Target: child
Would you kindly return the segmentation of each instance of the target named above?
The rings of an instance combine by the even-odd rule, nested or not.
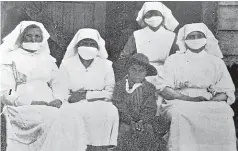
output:
[[[140,53],[136,53],[130,58],[125,67],[127,71],[127,76],[116,84],[114,91],[113,97],[113,101],[114,105],[118,108],[119,112],[120,120],[119,132],[118,145],[115,149],[117,151],[146,151],[151,150],[153,144],[154,138],[153,130],[152,126],[152,122],[156,114],[157,105],[156,104],[155,88],[152,84],[145,80],[145,76],[152,76],[157,75],[157,70],[153,66],[149,64],[149,59],[145,55]]]

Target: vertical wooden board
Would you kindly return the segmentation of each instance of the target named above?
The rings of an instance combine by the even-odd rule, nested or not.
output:
[[[222,51],[224,55],[238,55],[238,31],[218,31],[217,35],[219,39],[219,44]]]
[[[94,16],[95,18],[94,13],[94,3],[89,3],[87,4],[82,4],[84,5],[83,9],[84,7],[84,27],[86,27],[93,28],[95,23],[94,22],[95,19]]]
[[[95,20],[94,22],[96,26],[95,28],[99,30],[100,34],[104,37],[105,33],[105,28],[106,12],[106,4],[105,0],[104,2],[100,1],[102,2],[97,1],[96,3],[95,1],[95,10],[94,12]]]
[[[52,5],[52,12],[53,20],[55,24],[57,29],[61,31],[63,31],[63,23],[62,25],[63,21],[63,14],[64,16],[63,11],[63,5],[62,5],[58,2],[53,2]]]
[[[236,1],[219,1],[218,4],[221,5],[234,5],[232,6],[237,5],[238,5],[238,2]]]
[[[74,24],[73,22],[74,26],[74,34],[76,34],[76,33],[79,29],[83,28],[85,23],[84,22],[84,16],[85,14],[84,9],[84,5],[82,5],[78,2],[77,1],[74,5],[74,15],[75,13],[74,18]]]
[[[217,29],[218,13],[218,6],[217,2],[207,1],[203,1],[202,4],[202,20],[214,34],[216,33]]]
[[[219,6],[218,11],[218,30],[238,30],[238,5],[234,6]]]
[[[75,16],[73,8],[74,3],[63,2],[63,4],[61,1],[61,5],[63,5],[63,32],[67,35],[72,36],[73,32],[73,22],[74,22],[73,18],[74,14]]]

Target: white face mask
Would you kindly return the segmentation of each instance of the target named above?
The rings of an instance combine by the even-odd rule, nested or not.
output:
[[[42,43],[37,43],[27,42],[23,42],[22,44],[22,48],[29,50],[35,51],[39,50],[42,46]]]
[[[161,25],[161,24],[163,20],[164,19],[160,16],[153,16],[149,18],[145,18],[144,20],[149,26],[156,27],[160,25]]]
[[[187,40],[185,40],[185,42],[189,48],[194,49],[199,49],[204,46],[205,46],[207,42],[206,38],[201,38],[201,39]]]
[[[78,53],[83,59],[88,60],[96,58],[96,57],[98,54],[98,49],[93,47],[89,47],[81,46],[79,47],[78,48]]]

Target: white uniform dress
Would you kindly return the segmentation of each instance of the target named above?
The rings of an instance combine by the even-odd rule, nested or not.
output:
[[[225,93],[228,97],[227,102],[208,101],[202,102],[193,102],[178,100],[167,101],[167,104],[163,104],[163,110],[165,115],[169,116],[171,123],[169,135],[168,146],[168,151],[236,151],[236,142],[235,129],[233,119],[233,111],[229,105],[234,103],[235,98],[234,93],[235,89],[228,71],[223,61],[219,58],[206,53],[204,50],[198,54],[194,53],[188,50],[183,54],[176,54],[171,56],[166,60],[163,71],[156,86],[158,89],[163,90],[166,86],[170,87],[183,94],[193,97],[202,96],[210,100],[216,93],[221,92]]]
[[[157,70],[159,76],[159,74],[163,65],[169,54],[175,38],[175,33],[167,30],[163,27],[162,26],[161,28],[154,32],[148,27],[143,28],[143,29],[135,31],[134,34],[137,52],[138,53],[142,53],[148,57],[151,65],[153,65]],[[155,82],[155,78],[156,76],[148,77],[146,77],[148,81],[154,84]]]
[[[5,61],[0,65],[1,73],[1,96],[6,95],[4,96],[8,97],[10,89],[12,89],[12,94],[18,97],[14,101],[15,106],[5,106],[4,112],[7,117],[7,151],[28,151],[26,150],[35,151],[40,150],[40,149],[50,127],[53,122],[58,115],[58,109],[54,107],[34,105],[30,105],[32,101],[43,101],[48,102],[52,101],[56,99],[65,100],[67,96],[67,92],[63,85],[60,82],[60,78],[59,71],[52,57],[48,54],[41,52],[31,53],[19,48],[15,50],[10,52],[5,57]],[[26,75],[26,83],[21,84],[17,86],[17,89],[15,93],[15,80],[13,75],[12,62],[13,61],[15,62],[17,71],[22,73]]]
[[[91,65],[87,68],[84,67],[79,58],[78,54],[63,61],[61,65],[60,70],[69,78],[65,79],[69,82],[68,89],[71,90],[76,91],[80,89],[87,90],[86,99],[76,103],[69,104],[67,108],[69,113],[72,112],[71,115],[75,114],[75,116],[82,115],[84,119],[88,141],[88,145],[98,146],[117,145],[117,141],[119,118],[117,108],[111,103],[113,89],[115,81],[114,80],[114,73],[112,68],[112,64],[109,60],[100,58],[99,57],[95,58]],[[106,98],[106,99],[93,102],[88,102],[87,99],[92,99],[95,98]],[[78,134],[74,133],[71,135],[76,138]],[[68,123],[71,124],[76,124],[74,123]]]

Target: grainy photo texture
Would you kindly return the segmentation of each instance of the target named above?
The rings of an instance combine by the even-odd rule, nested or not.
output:
[[[238,106],[237,102],[238,72],[238,2],[234,1],[93,1],[0,1],[1,15],[0,70],[1,131],[1,151],[146,151],[237,151],[238,121]]]

